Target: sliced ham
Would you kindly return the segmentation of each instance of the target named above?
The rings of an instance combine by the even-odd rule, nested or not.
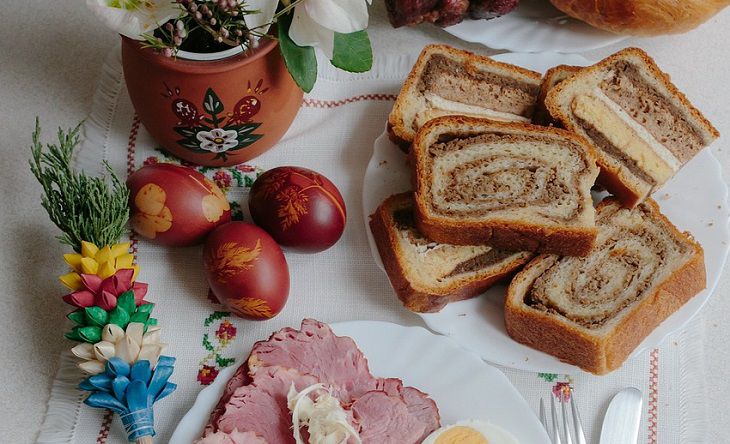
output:
[[[227,384],[223,396],[212,413],[206,432],[206,438],[221,432],[226,439],[239,431],[253,432],[257,438],[268,444],[294,444],[290,411],[287,406],[287,394],[291,383],[299,391],[313,384],[322,383],[331,388],[348,413],[348,419],[366,444],[417,444],[441,425],[438,410],[435,403],[424,393],[412,387],[404,387],[401,380],[394,378],[376,378],[369,371],[367,360],[350,337],[337,337],[327,325],[311,319],[305,319],[300,330],[285,328],[275,333],[267,340],[256,343],[246,364],[242,365]],[[226,444],[240,444],[235,441],[221,441]],[[243,444],[261,444],[255,440]]]
[[[233,393],[227,403],[224,410],[217,420],[214,430],[229,433],[235,430],[252,431],[264,438],[268,444],[290,444],[295,442],[291,432],[292,423],[287,405],[287,393],[292,382],[298,391],[318,382],[314,377],[308,375],[304,375],[293,369],[285,369],[278,367],[270,367],[261,370],[250,384],[237,388]]]
[[[301,372],[315,377],[321,381],[336,386],[339,392],[344,392],[354,399],[376,388],[377,380],[369,371],[367,360],[351,338],[336,336],[326,324],[310,319],[304,319],[300,330],[285,328],[275,333],[266,341],[259,342],[254,345],[248,362],[251,373],[254,376],[260,367],[279,366],[287,368],[295,368]]]
[[[360,428],[359,433],[363,444],[391,444],[420,443],[425,432],[425,425],[411,415],[406,404],[400,396],[391,396],[380,390],[368,392],[354,402],[351,408],[355,419],[359,424]]]
[[[253,432],[241,432],[235,430],[230,433],[226,433],[221,431],[208,434],[204,437],[194,442],[194,444],[267,444],[267,442]]]
[[[209,422],[206,426],[205,432],[208,433],[214,431],[214,426],[217,422],[218,419],[223,412],[231,396],[237,388],[247,385],[252,381],[248,374],[248,366],[245,361],[244,364],[239,367],[231,378],[227,383],[223,393],[217,404],[211,413]]]
[[[422,422],[424,426],[424,431],[421,437],[417,442],[420,442],[434,431],[440,427],[440,415],[436,404],[428,395],[417,389],[412,387],[404,387],[401,379],[391,378],[379,379],[378,388],[390,396],[398,396],[405,404],[410,415]]]

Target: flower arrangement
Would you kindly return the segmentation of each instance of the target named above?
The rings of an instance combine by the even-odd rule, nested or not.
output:
[[[63,301],[75,308],[67,317],[74,325],[65,338],[78,343],[70,350],[79,359],[78,368],[89,376],[79,385],[79,389],[90,392],[84,402],[91,407],[109,409],[119,414],[130,442],[149,443],[155,434],[153,419],[153,404],[173,392],[177,385],[168,381],[173,371],[175,358],[163,355],[166,345],[160,342],[160,328],[151,316],[154,305],[144,299],[149,286],[136,280],[139,270],[129,243],[118,243],[121,236],[127,232],[129,190],[105,163],[110,181],[77,172],[71,166],[73,151],[79,140],[78,134],[80,126],[68,131],[58,130],[58,144],[43,145],[40,140],[40,128],[37,121],[31,148],[30,169],[41,185],[44,193],[41,202],[53,223],[64,233],[57,238],[75,251],[63,256],[71,270],[58,278],[72,292],[62,297]]]
[[[372,67],[372,50],[366,30],[369,17],[367,7],[371,0],[120,0],[87,0],[87,6],[111,29],[130,38],[143,41],[145,46],[153,48],[168,57],[173,57],[181,50],[201,53],[216,52],[235,47],[245,50],[255,49],[260,39],[269,38],[277,39],[288,70],[301,89],[310,92],[316,80],[317,68],[315,48],[321,50],[335,67],[351,72],[366,72]],[[275,33],[268,29],[275,24]]]

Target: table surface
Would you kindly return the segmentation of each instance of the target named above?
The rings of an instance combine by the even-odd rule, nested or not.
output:
[[[65,325],[63,304],[58,296],[59,289],[54,277],[66,271],[59,259],[65,250],[50,238],[56,232],[39,203],[40,188],[27,168],[28,148],[35,117],[39,116],[48,138],[56,128],[75,125],[87,115],[104,57],[116,46],[118,38],[95,20],[80,1],[5,0],[0,18],[0,146],[2,158],[0,165],[0,232],[4,234],[0,252],[0,338],[0,380],[6,383],[0,391],[0,412],[8,416],[0,422],[0,442],[33,443],[41,424],[60,352],[69,346],[63,335]],[[599,59],[624,46],[633,45],[646,49],[723,134],[730,134],[730,84],[727,80],[730,63],[727,41],[730,36],[730,7],[698,29],[686,35],[630,40],[609,47],[583,53],[588,58]],[[730,391],[726,368],[730,363],[730,330],[724,326],[726,314],[730,309],[730,298],[724,297],[730,289],[730,273],[725,270],[715,294],[700,314],[704,337],[705,359],[709,433],[709,442],[725,442],[730,434]],[[375,52],[380,54],[417,53],[425,43],[442,42],[490,54],[495,51],[476,45],[469,45],[432,26],[393,30],[388,23],[381,0],[376,0],[371,8],[370,34]],[[724,137],[714,146],[728,180],[730,160]]]

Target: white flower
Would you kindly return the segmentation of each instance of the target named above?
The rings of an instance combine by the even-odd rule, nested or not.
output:
[[[345,34],[364,30],[368,25],[368,15],[367,4],[371,4],[370,0],[355,0],[305,0],[295,7],[292,23],[289,32],[290,39],[300,46],[313,46],[321,49],[330,60],[333,58],[335,32]]]
[[[217,153],[223,152],[235,147],[238,145],[238,133],[234,130],[225,130],[220,128],[216,128],[209,131],[201,131],[196,134],[197,141],[200,141],[200,147],[201,149]]]
[[[89,374],[96,374],[104,372],[106,362],[113,357],[118,357],[131,365],[140,360],[148,360],[153,369],[167,345],[160,342],[160,326],[150,326],[144,334],[144,324],[133,322],[128,324],[126,331],[115,324],[107,324],[102,331],[102,341],[95,344],[82,343],[72,348],[72,353],[85,361],[78,365],[80,369]]]
[[[143,40],[141,35],[155,29],[179,15],[181,10],[174,0],[86,0],[87,5],[96,16],[106,25],[113,30],[132,39]]]

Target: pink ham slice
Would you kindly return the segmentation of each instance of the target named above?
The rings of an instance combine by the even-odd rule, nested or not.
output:
[[[390,396],[383,391],[372,391],[365,394],[353,403],[351,409],[355,419],[359,424],[360,428],[359,433],[363,444],[393,444],[416,443],[421,442],[425,432],[425,424],[411,415],[406,404],[400,396]]]
[[[369,371],[367,360],[351,338],[336,336],[326,324],[310,319],[302,320],[301,330],[285,328],[275,333],[266,341],[259,342],[254,345],[248,363],[253,376],[261,367],[276,366],[296,369],[302,373],[312,375],[322,382],[336,386],[338,395],[345,393],[352,399],[356,399],[363,394],[376,388],[377,380]]]
[[[208,434],[205,437],[195,441],[194,444],[268,444],[265,440],[261,438],[253,432],[240,432],[235,429],[232,433],[226,433],[221,431]]]
[[[369,371],[367,360],[350,337],[337,337],[327,325],[311,319],[305,319],[300,330],[285,328],[275,333],[267,340],[256,343],[246,364],[242,365],[227,384],[223,396],[214,410],[206,430],[206,437],[218,432],[231,433],[236,430],[253,431],[269,444],[290,444],[294,442],[291,432],[291,418],[286,403],[286,395],[292,381],[298,390],[319,382],[334,388],[333,393],[349,411],[351,421],[365,444],[418,444],[440,425],[439,413],[435,403],[424,393],[412,387],[404,387],[401,380],[394,378],[375,378]]]
[[[263,438],[269,444],[290,444],[294,442],[291,430],[292,425],[287,404],[287,393],[292,383],[298,391],[318,382],[313,376],[303,375],[296,370],[277,367],[270,367],[259,372],[252,383],[238,388],[234,391],[227,403],[224,410],[215,423],[215,430],[230,433],[236,430],[252,431]]]
[[[396,378],[385,378],[379,380],[378,389],[383,391],[388,395],[392,397],[399,397],[404,403],[408,411],[411,416],[418,419],[424,426],[424,431],[417,443],[424,439],[434,431],[440,427],[440,415],[436,404],[428,395],[413,387],[404,387],[402,381]]]
[[[205,429],[206,434],[215,431],[214,427],[218,419],[223,412],[232,394],[240,387],[247,385],[252,381],[248,374],[248,367],[246,361],[244,364],[239,367],[227,383],[223,393],[217,404],[211,413],[209,421]]]

